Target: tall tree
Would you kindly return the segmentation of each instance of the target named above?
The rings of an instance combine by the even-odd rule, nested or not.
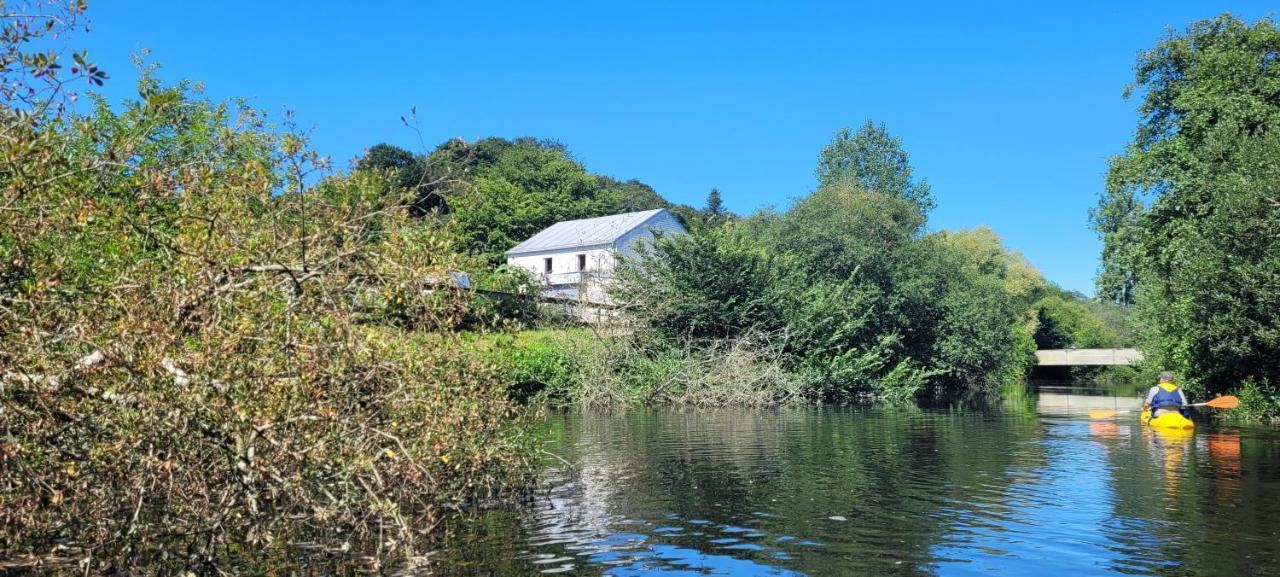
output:
[[[1133,188],[1119,183],[1111,185],[1097,206],[1090,210],[1091,225],[1104,241],[1098,275],[1095,279],[1098,297],[1108,302],[1124,306],[1134,305],[1137,282],[1137,268],[1135,252],[1140,221],[1144,208]]]
[[[1217,392],[1250,383],[1279,410],[1274,392],[1280,385],[1280,233],[1280,77],[1280,32],[1269,18],[1251,24],[1227,15],[1194,23],[1182,34],[1173,33],[1139,56],[1135,79],[1124,95],[1141,94],[1140,121],[1133,140],[1123,154],[1112,159],[1106,189],[1092,219],[1105,245],[1099,291],[1119,303],[1134,295],[1150,358]]]
[[[713,218],[719,217],[725,214],[725,210],[722,203],[721,193],[717,188],[713,187],[708,194],[704,211],[708,217]]]
[[[855,133],[846,127],[838,131],[832,139],[821,151],[816,173],[820,188],[843,184],[854,184],[869,191],[902,198],[914,203],[922,214],[927,214],[935,205],[929,184],[923,179],[914,179],[908,153],[903,147],[900,139],[889,134],[884,124],[877,125],[868,119]]]
[[[924,226],[924,218],[910,202],[895,196],[870,192],[858,186],[838,185],[819,189],[807,197],[799,200],[783,215],[774,231],[777,246],[784,252],[799,255],[811,278],[828,278],[843,280],[855,274],[886,288],[892,284],[892,265]]]

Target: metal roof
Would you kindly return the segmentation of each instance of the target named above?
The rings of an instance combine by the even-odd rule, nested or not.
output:
[[[653,217],[665,211],[665,208],[627,213],[608,216],[559,222],[545,229],[506,252],[507,255],[595,246],[611,244],[630,231],[642,225]]]

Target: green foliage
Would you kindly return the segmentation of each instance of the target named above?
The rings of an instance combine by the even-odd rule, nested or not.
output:
[[[646,186],[635,181],[621,182],[589,173],[557,143],[526,138],[502,145],[491,139],[477,144],[481,150],[468,158],[475,166],[467,168],[468,178],[462,189],[449,199],[453,214],[452,224],[463,249],[483,257],[496,266],[505,260],[503,252],[556,222],[661,207],[668,204]]]
[[[597,345],[592,335],[584,329],[553,330],[541,329],[520,331],[514,334],[500,333],[490,333],[478,336],[471,344],[474,349],[496,366],[512,397],[518,401],[527,403],[540,394],[553,401],[555,394],[568,388],[581,371],[580,360],[594,350]]]
[[[618,212],[633,212],[661,208],[667,208],[681,218],[683,210],[686,215],[690,212],[694,213],[698,211],[686,206],[672,204],[662,197],[650,186],[636,179],[620,181],[608,176],[599,176],[599,184],[603,189],[608,190],[612,198],[616,198],[619,203],[617,207]]]
[[[76,555],[86,574],[144,565],[162,573],[216,565],[298,559],[292,544],[302,541],[343,548],[380,565],[419,558],[440,535],[432,531],[464,505],[492,499],[524,485],[530,447],[523,414],[494,370],[461,346],[456,331],[473,304],[464,291],[425,291],[424,279],[443,277],[457,262],[446,234],[408,215],[394,185],[372,171],[324,175],[322,162],[299,134],[270,127],[262,114],[239,103],[214,103],[193,96],[185,85],[164,87],[144,72],[137,100],[114,106],[99,98],[88,117],[64,117],[50,106],[37,124],[0,112],[6,138],[0,144],[0,380],[0,454],[7,474],[0,475],[0,546],[10,558]]]
[[[721,228],[696,231],[692,234],[658,237],[650,246],[640,246],[636,258],[622,260],[618,267],[617,299],[642,312],[649,328],[671,340],[727,338],[737,337],[749,331],[778,329],[783,325],[783,306],[775,290],[781,272],[779,259],[757,245],[732,225]]]
[[[102,86],[109,75],[88,59],[88,52],[72,52],[69,66],[63,53],[48,47],[62,44],[65,37],[86,25],[86,3],[81,1],[47,2],[36,0],[8,0],[0,3],[0,98],[6,117],[6,136],[9,122],[30,123],[43,118],[43,114],[51,108],[61,114],[67,99],[74,100],[77,94],[64,90],[81,80],[92,86]]]
[[[781,364],[800,378],[805,395],[815,399],[903,401],[919,394],[948,394],[970,390],[994,390],[1002,381],[1023,375],[1033,357],[1031,299],[1044,285],[1043,279],[1017,255],[1008,252],[990,229],[919,236],[924,219],[914,204],[894,196],[872,193],[843,184],[816,191],[780,216],[767,214],[678,237],[662,238],[622,262],[618,278],[619,294],[646,328],[672,343],[717,346],[718,341],[753,334],[769,335],[781,343]]]
[[[708,194],[705,205],[701,212],[693,211],[693,214],[682,216],[677,211],[677,217],[685,221],[686,228],[695,228],[705,226],[719,226],[737,218],[734,214],[724,207],[721,193],[718,188],[713,187]]]
[[[495,267],[505,262],[505,251],[555,222],[667,207],[687,226],[701,225],[707,218],[698,210],[666,201],[649,186],[635,179],[624,181],[588,172],[559,142],[544,139],[520,138],[513,140],[491,137],[471,143],[458,139],[447,141],[423,157],[384,143],[371,147],[357,169],[385,174],[397,188],[412,194],[411,213],[421,217],[436,212],[447,212],[450,230],[456,237],[459,250],[479,257],[482,267]]]
[[[526,327],[535,325],[541,318],[538,301],[531,297],[541,294],[542,288],[533,276],[523,268],[507,265],[502,265],[491,271],[483,270],[472,276],[472,287],[483,292],[475,298],[472,309],[472,318],[487,327],[500,327],[505,323],[512,323]]]
[[[717,218],[726,214],[727,210],[724,208],[720,191],[713,187],[708,194],[704,213],[710,218]]]
[[[1038,348],[1047,349],[1076,348],[1112,348],[1122,346],[1120,336],[1095,315],[1083,302],[1065,297],[1058,294],[1050,294],[1040,299],[1034,305],[1039,323],[1035,335],[1035,341]]]
[[[858,188],[872,192],[901,198],[914,204],[921,214],[926,214],[935,206],[930,187],[924,180],[914,180],[908,154],[903,147],[900,139],[889,134],[884,124],[877,125],[868,119],[855,134],[846,127],[838,131],[829,144],[822,149],[816,171],[820,189],[838,186]]]
[[[501,255],[510,248],[557,220],[550,214],[551,210],[544,200],[529,194],[515,185],[504,180],[481,177],[473,181],[465,192],[452,198],[449,202],[453,210],[451,223],[461,245],[471,253],[486,259],[490,265],[497,266],[506,260]]]
[[[871,192],[846,184],[821,189],[798,201],[776,222],[777,226],[771,230],[772,241],[780,252],[795,255],[809,279],[829,279],[842,280],[855,275],[886,287],[890,284],[894,265],[924,225],[924,216],[911,203],[893,196]]]
[[[1142,94],[1141,119],[1134,139],[1124,154],[1112,160],[1107,189],[1093,218],[1105,244],[1100,293],[1123,304],[1132,294],[1148,360],[1186,375],[1189,384],[1202,386],[1207,393],[1224,392],[1249,382],[1266,391],[1280,381],[1280,295],[1274,280],[1280,273],[1280,91],[1280,32],[1269,18],[1250,25],[1229,15],[1193,23],[1184,34],[1172,34],[1139,57],[1136,79],[1125,94]]]
[[[1132,188],[1125,184],[1109,185],[1109,189],[1104,195],[1098,206],[1090,210],[1091,224],[1104,241],[1101,259],[1102,264],[1096,282],[1098,297],[1121,306],[1131,306],[1136,302],[1138,255],[1136,251],[1141,233],[1141,218],[1144,208]]]
[[[1030,339],[1029,298],[1045,281],[1020,256],[1005,249],[999,237],[987,227],[970,231],[948,231],[926,236],[917,242],[899,278],[895,308],[911,355],[919,363],[941,376],[933,382],[939,390],[993,392],[1006,381],[1023,375],[1034,357]]]
[[[1238,393],[1241,404],[1238,409],[1228,412],[1222,416],[1227,419],[1240,422],[1276,421],[1280,415],[1280,387],[1250,379],[1245,381],[1239,389]]]
[[[357,166],[357,170],[381,171],[397,190],[410,192],[413,196],[409,209],[414,216],[424,216],[436,211],[443,211],[447,209],[441,191],[442,177],[432,170],[428,159],[417,157],[407,150],[384,143],[370,147]]]

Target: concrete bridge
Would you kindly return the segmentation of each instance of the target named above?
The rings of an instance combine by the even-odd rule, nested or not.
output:
[[[1143,357],[1140,351],[1136,349],[1047,349],[1036,351],[1037,359],[1037,366],[1100,366],[1131,365],[1142,361]]]

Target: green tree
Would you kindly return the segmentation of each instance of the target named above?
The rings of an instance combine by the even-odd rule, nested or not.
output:
[[[723,206],[721,194],[718,188],[713,187],[708,194],[705,207],[703,212],[710,218],[717,218],[723,216],[726,212]]]
[[[609,190],[611,195],[617,198],[620,203],[617,208],[619,212],[632,212],[662,208],[671,208],[675,206],[660,195],[650,186],[636,179],[622,181],[606,176],[598,176],[601,188]]]
[[[773,241],[782,252],[797,255],[802,267],[811,278],[830,278],[841,281],[856,273],[887,289],[891,281],[892,263],[923,227],[924,217],[911,203],[895,196],[868,191],[852,183],[842,183],[822,188],[797,202],[777,220],[777,226],[772,230]]]
[[[899,138],[889,134],[884,124],[877,125],[868,119],[856,133],[842,127],[820,153],[816,173],[819,189],[837,185],[854,185],[872,192],[903,198],[915,204],[921,213],[927,215],[935,205],[929,184],[923,179],[915,180],[908,155]]]
[[[1007,250],[998,235],[989,228],[981,227],[970,231],[943,231],[922,237],[901,257],[894,271],[894,284],[889,296],[889,315],[896,324],[895,331],[903,335],[904,353],[941,376],[931,381],[935,394],[980,390],[990,392],[1007,380],[1022,377],[1029,365],[1034,348],[1032,337],[1034,322],[1029,309],[1030,299],[1044,284],[1043,278],[1018,255]]]
[[[402,170],[412,167],[416,161],[415,155],[405,149],[385,143],[380,143],[369,148],[364,156],[357,165],[357,169],[389,169]]]
[[[1120,346],[1120,336],[1098,317],[1081,301],[1059,294],[1049,294],[1037,301],[1034,306],[1037,316],[1037,329],[1035,335],[1035,341],[1038,348],[1047,349],[1074,348],[1110,348]]]
[[[1097,207],[1090,210],[1091,225],[1103,240],[1101,264],[1096,282],[1098,297],[1122,306],[1131,306],[1135,303],[1137,279],[1136,275],[1137,265],[1136,260],[1137,239],[1141,232],[1140,223],[1144,209],[1138,197],[1130,186],[1117,183],[1111,187]]]
[[[566,147],[555,140],[523,137],[512,140],[492,136],[471,142],[455,138],[442,143],[424,157],[385,143],[371,147],[356,169],[384,173],[398,189],[411,192],[410,213],[420,217],[433,212],[446,213],[463,251],[480,257],[485,267],[502,264],[504,251],[557,221],[663,208],[669,209],[688,228],[700,227],[707,217],[695,208],[668,202],[650,186],[636,179],[622,180],[590,172],[570,154]]]
[[[635,257],[623,259],[618,268],[617,297],[640,315],[649,328],[665,338],[675,340],[692,339],[697,340],[734,338],[751,331],[771,332],[784,326],[783,312],[786,308],[779,298],[778,288],[787,268],[782,260],[733,226],[705,229],[695,229],[692,234],[665,236],[639,248]]]
[[[590,172],[558,142],[546,139],[520,138],[511,141],[499,138],[485,138],[471,145],[458,139],[442,143],[426,160],[426,174],[451,212],[451,223],[464,251],[477,255],[492,265],[502,264],[506,250],[555,222],[660,208],[669,208],[686,227],[694,228],[706,220],[697,209],[668,202],[651,187],[636,179],[624,181]]]
[[[1018,255],[1007,250],[991,229],[918,235],[924,218],[908,200],[839,185],[816,191],[782,215],[765,214],[681,236],[661,239],[632,259],[623,259],[619,275],[620,298],[645,325],[665,339],[711,342],[754,334],[778,335],[784,341],[785,365],[801,376],[808,395],[826,400],[878,399],[907,400],[922,392],[939,395],[975,390],[992,391],[1005,380],[1023,375],[1034,351],[1032,299],[1044,286],[1043,278]]]
[[[450,198],[451,223],[464,251],[480,256],[495,266],[504,262],[503,252],[557,221],[611,213],[619,203],[617,193],[603,193],[600,181],[565,153],[563,147],[550,141],[523,139],[512,142],[499,139],[487,139],[470,146],[460,143],[448,143],[444,155],[451,166],[449,170],[466,175],[465,181]]]
[[[412,200],[409,209],[416,216],[424,216],[435,211],[442,211],[447,208],[441,190],[442,177],[435,171],[430,170],[430,160],[416,155],[402,148],[383,143],[370,147],[357,166],[357,170],[375,170],[385,172],[389,180],[398,188],[412,193]]]
[[[1280,278],[1280,207],[1276,206],[1280,176],[1280,32],[1269,18],[1250,24],[1229,15],[1193,23],[1183,34],[1173,33],[1139,56],[1135,80],[1126,90],[1126,96],[1142,94],[1137,134],[1124,153],[1111,161],[1106,190],[1094,215],[1094,224],[1104,240],[1103,273],[1099,279],[1100,293],[1122,303],[1128,298],[1124,284],[1131,281],[1148,359],[1183,373],[1190,382],[1217,393],[1249,383],[1271,397],[1280,383],[1280,299],[1274,279]]]

